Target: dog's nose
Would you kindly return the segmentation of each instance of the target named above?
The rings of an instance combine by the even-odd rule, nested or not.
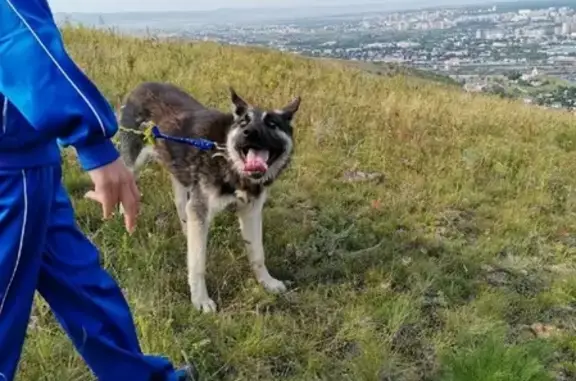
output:
[[[246,139],[254,139],[258,137],[258,133],[256,130],[251,128],[248,128],[243,130],[243,134]]]

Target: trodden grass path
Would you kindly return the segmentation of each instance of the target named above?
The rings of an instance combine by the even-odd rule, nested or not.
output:
[[[80,224],[102,250],[103,263],[121,283],[133,309],[144,351],[167,354],[178,361],[185,355],[196,360],[206,380],[543,381],[576,379],[576,191],[576,126],[572,115],[548,112],[493,98],[465,94],[453,88],[404,77],[383,78],[357,69],[251,48],[224,47],[209,43],[173,43],[125,38],[91,30],[64,28],[64,35],[71,54],[114,104],[142,80],[169,81],[183,87],[208,105],[228,109],[228,84],[249,100],[267,106],[278,106],[300,93],[304,102],[296,119],[297,153],[292,167],[273,188],[265,214],[265,245],[271,273],[292,282],[289,293],[275,298],[257,286],[250,272],[234,215],[220,215],[211,232],[207,280],[209,291],[221,309],[217,314],[203,315],[191,308],[186,277],[185,244],[173,207],[167,175],[156,166],[150,166],[140,180],[144,208],[136,235],[128,237],[119,218],[103,224],[99,207],[81,198],[89,184],[72,160],[67,160],[66,183],[74,198]],[[31,381],[89,380],[93,379],[41,300],[34,309],[18,380]]]

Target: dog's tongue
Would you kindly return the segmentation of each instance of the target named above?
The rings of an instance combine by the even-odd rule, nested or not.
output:
[[[244,168],[245,172],[266,172],[268,168],[267,161],[270,153],[266,150],[259,150],[249,149],[249,150],[246,156]]]

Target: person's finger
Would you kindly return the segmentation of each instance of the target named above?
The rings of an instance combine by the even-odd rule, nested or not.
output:
[[[120,189],[121,184],[108,183],[103,186],[101,193],[104,219],[108,219],[112,214],[116,206],[119,202]]]
[[[131,185],[132,190],[135,195],[136,198],[139,203],[141,200],[141,194],[139,189],[136,183],[134,182],[132,182]]]
[[[88,191],[84,196],[85,198],[90,199],[99,203],[102,209],[103,214],[103,218],[105,219],[107,218],[106,214],[106,210],[104,204],[104,198],[102,194],[103,193],[98,193],[95,191]]]
[[[94,201],[100,202],[100,198],[98,194],[94,191],[92,190],[85,193],[84,198],[90,199]]]
[[[130,182],[129,180],[130,188],[133,194],[137,204],[137,214],[139,214],[140,210],[140,206],[141,196],[140,192],[135,181],[134,181],[132,177]]]
[[[133,232],[136,225],[136,220],[138,212],[138,203],[133,192],[129,183],[127,183],[122,186],[121,191],[120,201],[124,209],[124,217],[126,228],[129,233]]]

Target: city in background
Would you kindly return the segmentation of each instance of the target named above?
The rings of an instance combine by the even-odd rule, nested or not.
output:
[[[296,9],[255,9],[241,10],[225,9],[214,11],[192,12],[90,14],[57,14],[57,20],[107,28],[111,27],[137,34],[152,34],[160,37],[212,41],[229,44],[262,46],[308,56],[349,60],[377,73],[383,74],[410,69],[412,74],[427,76],[463,87],[466,91],[495,93],[505,97],[518,98],[527,103],[546,107],[576,109],[576,3],[572,1],[519,1],[465,6],[439,7],[415,10],[387,10],[377,5],[317,9],[313,12],[303,12]]]

